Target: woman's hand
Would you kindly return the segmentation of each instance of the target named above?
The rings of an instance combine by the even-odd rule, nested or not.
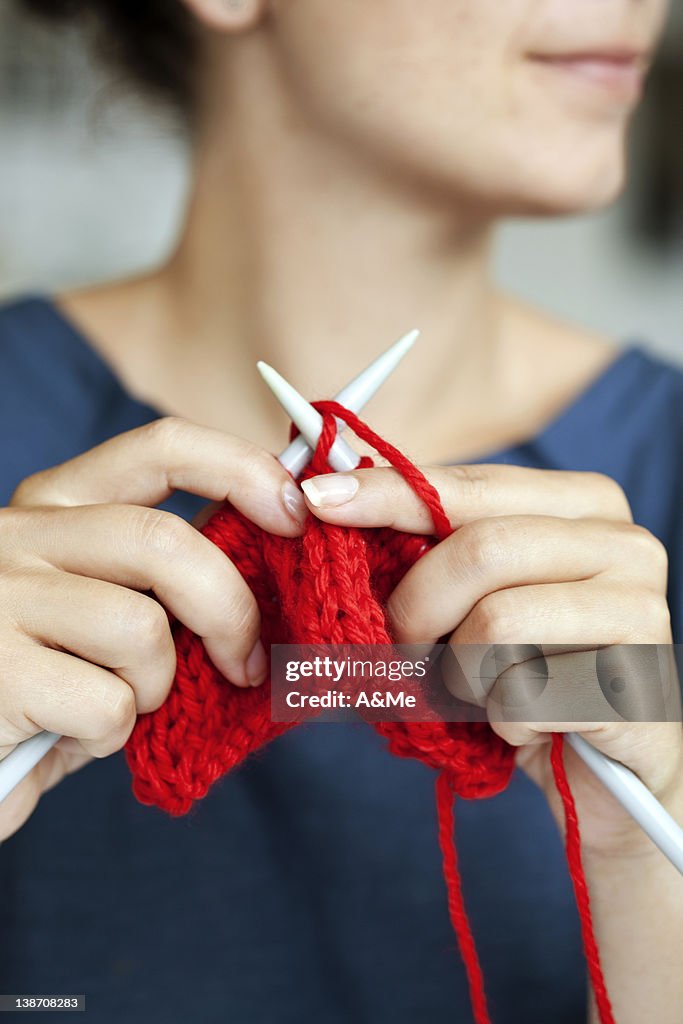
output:
[[[427,469],[426,476],[436,487],[455,531],[411,567],[388,600],[388,615],[397,643],[433,643],[447,635],[451,644],[542,645],[550,674],[567,675],[567,658],[581,658],[576,648],[586,650],[617,644],[672,644],[671,627],[666,599],[667,559],[663,545],[642,527],[634,525],[626,496],[612,479],[598,474],[535,470],[511,466],[483,465]],[[320,518],[334,524],[389,528],[427,534],[434,528],[427,508],[393,469],[378,468],[312,478],[303,484],[309,508]],[[625,723],[620,721],[584,723],[577,728],[599,749],[632,768],[662,801],[683,810],[683,733],[678,722]],[[576,755],[568,748],[566,758],[587,849],[606,853],[655,848]],[[518,761],[542,788],[561,826],[563,813],[552,780],[548,754],[549,732],[573,729],[568,714],[563,723],[491,721],[494,729],[518,749]]]
[[[61,740],[0,806],[0,839],[6,838],[27,819],[41,794],[92,757],[103,757],[124,746],[138,714],[158,708],[167,695],[175,673],[175,651],[166,609],[204,639],[207,652],[221,672],[237,686],[259,685],[268,665],[259,637],[259,612],[253,595],[232,563],[198,530],[175,515],[153,508],[178,488],[218,502],[228,499],[245,515],[270,532],[284,536],[299,535],[306,512],[301,494],[274,456],[241,439],[174,418],[165,418],[117,437],[61,465],[29,477],[16,490],[8,508],[0,510],[0,756],[6,756],[16,744],[45,728],[71,738]]]

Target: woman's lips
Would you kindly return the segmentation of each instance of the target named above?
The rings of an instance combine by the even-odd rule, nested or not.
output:
[[[565,75],[573,76],[577,81],[598,87],[620,100],[632,102],[640,98],[647,65],[646,55],[639,53],[591,53],[551,54],[530,54],[530,58],[535,64]]]

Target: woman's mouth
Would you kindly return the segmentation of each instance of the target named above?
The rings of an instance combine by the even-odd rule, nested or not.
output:
[[[632,103],[637,101],[640,97],[648,64],[648,56],[645,52],[625,51],[596,51],[556,54],[528,54],[529,59],[539,67],[567,76],[573,77],[576,82],[597,88],[622,102]]]

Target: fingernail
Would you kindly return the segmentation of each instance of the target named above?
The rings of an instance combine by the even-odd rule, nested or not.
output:
[[[307,508],[302,494],[299,488],[293,483],[289,481],[283,485],[283,502],[287,511],[294,520],[298,523],[302,523],[307,514]]]
[[[356,477],[339,473],[319,476],[303,481],[301,486],[310,503],[316,507],[333,507],[341,505],[351,500],[358,491],[359,483]]]
[[[255,687],[259,685],[264,681],[268,668],[267,656],[261,640],[258,640],[247,659],[245,665],[245,670],[249,685]]]

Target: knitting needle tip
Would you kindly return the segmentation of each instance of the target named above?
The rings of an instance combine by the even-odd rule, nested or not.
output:
[[[420,334],[419,329],[413,329],[402,336],[338,393],[336,400],[354,412],[359,413],[368,401],[379,389],[414,345]],[[296,401],[298,394],[276,370],[263,360],[258,360],[256,364],[259,373],[276,396],[287,394]]]
[[[279,376],[275,370],[269,364],[262,360],[257,360],[256,366],[263,379],[267,382],[275,377]]]
[[[259,360],[256,365],[259,373],[271,391],[296,425],[306,440],[311,436],[319,435],[322,427],[322,419],[319,413],[309,405],[287,380],[265,361]]]
[[[382,386],[414,344],[420,332],[413,330],[403,336],[362,371],[335,396],[335,400],[356,414],[360,413],[366,404]],[[311,450],[302,431],[277,458],[296,480],[310,460]],[[257,367],[267,385],[274,384],[274,393],[282,379],[272,367],[261,360],[257,363]],[[316,444],[322,420],[312,418],[310,424],[317,423]],[[341,420],[337,419],[338,431],[342,432],[347,425]]]
[[[257,367],[266,384],[297,427],[310,448],[315,449],[321,434],[323,425],[322,417],[293,386],[268,364],[258,361]],[[360,462],[360,457],[341,437],[337,436],[328,454],[328,461],[331,467],[338,471],[354,470]],[[280,460],[285,468],[289,468],[284,459],[286,453],[282,453]]]
[[[415,343],[420,334],[419,330],[415,329],[402,336],[388,349],[378,357],[361,373],[338,394],[337,399],[341,404],[358,414],[364,406],[385,382]]]

